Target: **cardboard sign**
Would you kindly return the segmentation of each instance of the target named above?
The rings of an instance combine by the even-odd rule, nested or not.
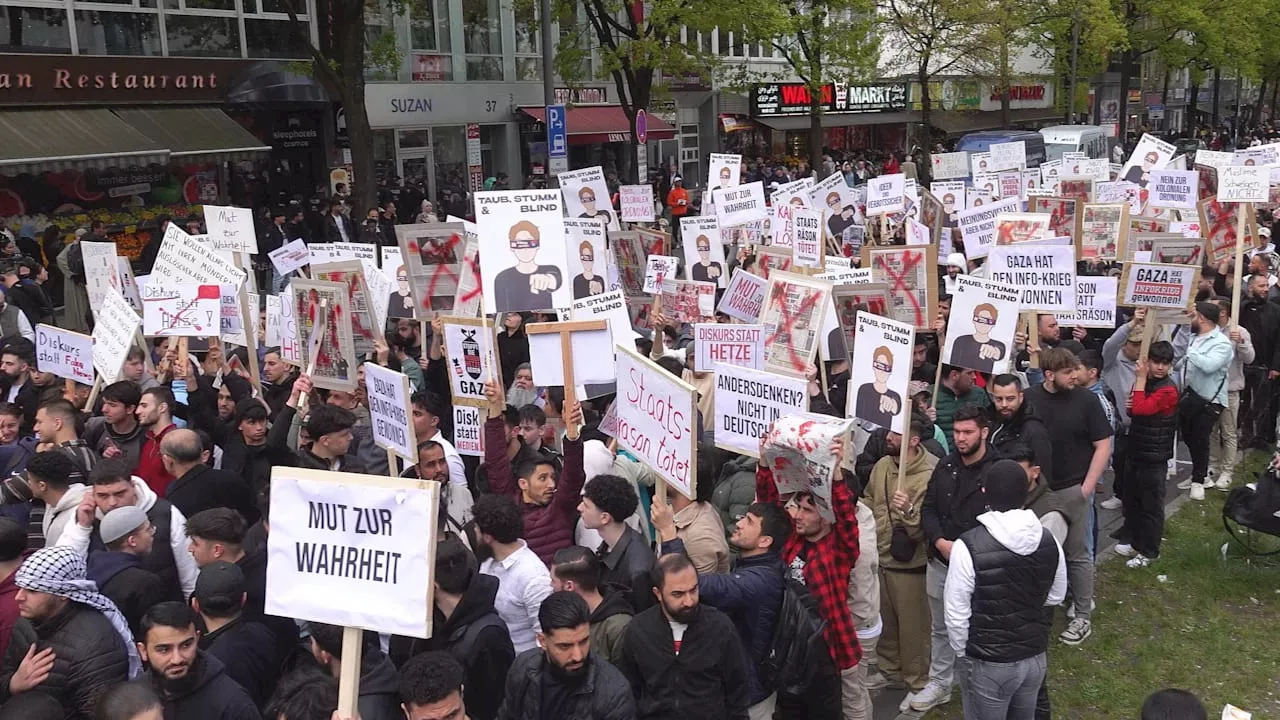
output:
[[[1076,312],[1055,313],[1060,323],[1076,327],[1113,329],[1117,327],[1116,308],[1116,296],[1119,278],[1111,276],[1078,276],[1076,286]]]
[[[1195,165],[1203,165],[1212,168],[1220,168],[1230,166],[1234,164],[1234,155],[1230,152],[1224,152],[1202,149],[1195,152]]]
[[[311,262],[310,253],[305,242],[300,237],[269,253],[269,257],[278,273],[282,276],[286,276],[299,269],[306,266]]]
[[[675,490],[691,500],[696,499],[696,453],[698,418],[696,389],[676,378],[656,364],[624,345],[619,345],[617,356],[618,397],[617,410],[618,425],[616,438],[621,446],[653,470]]]
[[[1180,310],[1191,308],[1200,272],[1200,266],[1183,266],[1133,262],[1126,263],[1120,280],[1118,304],[1126,306],[1149,307]]]
[[[408,378],[402,373],[381,367],[375,363],[365,363],[364,368],[371,428],[374,440],[378,446],[393,452],[410,463],[416,463],[418,458],[417,446],[410,408],[410,386]]]
[[[141,292],[144,309],[144,335],[151,337],[172,336],[206,337],[220,333],[221,317],[221,288],[217,285],[200,285],[193,283],[162,283],[153,281],[145,284]]]
[[[679,259],[673,256],[651,255],[647,256],[643,287],[643,292],[649,294],[655,294],[661,291],[661,284],[664,280],[675,277],[679,264]]]
[[[106,385],[118,380],[129,349],[133,345],[135,337],[143,319],[132,310],[124,300],[117,295],[108,295],[102,308],[95,315],[95,325],[93,333],[93,365]]]
[[[989,170],[995,171],[1021,169],[1026,165],[1026,154],[1025,141],[1016,141],[1003,143],[994,143],[989,146],[990,160]]]
[[[799,267],[822,269],[825,257],[822,226],[822,213],[813,210],[802,208],[791,209],[791,217],[793,229],[793,264]]]
[[[484,319],[463,318],[448,316],[444,318],[444,347],[448,362],[448,373],[453,403],[478,407],[487,407],[487,400],[484,394],[484,383],[490,379],[502,377],[496,365],[495,339],[492,326]]]
[[[849,389],[846,415],[900,434],[904,432],[904,411],[909,403],[908,388],[912,367],[914,328],[910,325],[866,312],[859,312],[856,318],[856,342],[853,349],[852,367],[859,369]]]
[[[1219,203],[1238,202],[1267,203],[1269,199],[1270,172],[1267,167],[1234,165],[1218,169],[1218,185],[1216,198]]]
[[[964,178],[968,177],[970,173],[968,152],[954,152],[952,153],[937,153],[931,155],[931,159],[934,179],[941,180]]]
[[[770,277],[764,305],[758,322],[766,327],[764,369],[801,378],[817,352],[824,308],[828,302],[831,286],[829,282],[783,272],[773,272]]]
[[[605,320],[609,328],[613,344],[624,343],[632,343],[635,336],[628,311],[625,298],[621,290],[614,290],[607,293],[573,301],[570,312],[570,318],[575,321],[586,320]]]
[[[712,368],[715,372],[714,413],[715,442],[717,447],[750,457],[758,457],[761,437],[767,434],[773,422],[780,417],[807,411],[807,380],[730,365],[719,364]]]
[[[957,225],[960,229],[966,258],[970,260],[987,256],[989,249],[995,244],[996,218],[1003,213],[1013,213],[1021,210],[1021,201],[1015,197],[956,212]]]
[[[618,220],[613,211],[609,191],[603,171],[600,165],[576,170],[559,173],[557,176],[563,196],[563,202],[568,218],[593,219],[602,224],[606,230],[620,230]],[[477,215],[477,224],[483,225],[480,215]],[[560,191],[551,190],[559,199]]]
[[[137,281],[133,273],[130,260],[123,256],[117,256],[117,265],[122,294],[125,300],[137,313],[141,314],[142,306]]]
[[[700,323],[693,326],[695,355],[694,370],[699,373],[713,371],[716,364],[730,365],[754,369],[762,369],[764,361],[764,326],[758,325]]]
[[[153,282],[159,280],[168,283],[199,283],[219,285],[229,285],[239,289],[246,279],[246,273],[205,245],[194,240],[171,223],[166,232],[150,276]]]
[[[268,614],[411,637],[429,638],[432,631],[435,541],[440,513],[439,482],[301,469],[277,466],[272,471],[269,502],[273,528],[267,542],[266,610]]]
[[[1020,293],[1006,284],[972,277],[967,275],[958,275],[952,298],[952,308],[945,343],[941,354],[942,362],[990,374],[1008,373],[1014,352],[1014,336],[1017,330],[1020,307]],[[993,263],[998,253],[993,253],[988,261]]]
[[[758,181],[750,184],[712,189],[712,195],[717,219],[721,227],[731,227],[766,219],[768,215],[767,206],[762,182]]]
[[[870,217],[877,217],[884,214],[901,212],[905,209],[904,192],[905,177],[902,173],[898,173],[869,179],[866,186],[867,192],[866,215]]]
[[[993,248],[988,258],[987,278],[1008,287],[1018,288],[1021,292],[1022,309],[1049,312],[1072,312],[1075,308],[1075,286],[1076,280],[1074,247],[1068,246],[1024,244]]]
[[[572,295],[566,272],[566,250],[560,189],[495,191],[476,193],[477,228],[479,233],[484,308],[483,313],[548,310],[571,305]],[[584,212],[577,216],[594,216]]]
[[[700,282],[711,282],[721,289],[727,285],[727,264],[725,259],[719,222],[715,217],[703,216],[681,218],[682,246],[685,264],[685,279]]]
[[[357,371],[359,364],[355,351],[350,312],[350,294],[347,286],[343,283],[320,280],[306,280],[298,278],[291,282],[294,293],[294,314],[297,319],[297,334],[301,366],[312,368],[310,374],[314,385],[324,389],[353,392],[357,385]],[[312,339],[320,327],[324,328],[319,350],[314,358],[310,356]]]
[[[85,284],[90,303],[91,310],[96,314],[105,301],[104,297],[109,294],[118,295],[122,292],[116,244],[111,242],[87,241],[79,240],[83,260]]]
[[[887,316],[926,332],[931,330],[937,311],[938,292],[936,267],[937,263],[936,246],[924,246],[892,247],[864,247],[862,267],[871,269],[876,282],[888,284],[891,301]]]
[[[624,185],[619,187],[619,199],[621,215],[621,219],[626,222],[655,222],[653,186],[647,185]]]
[[[759,316],[763,303],[768,280],[740,270],[733,275],[716,311],[737,320],[754,324]]]
[[[206,205],[203,208],[210,243],[216,251],[258,254],[257,239],[252,208]]]
[[[87,385],[92,385],[94,381],[94,341],[91,336],[60,329],[51,325],[39,324],[35,327],[36,337],[36,358],[38,371],[52,373],[59,377]]]
[[[742,158],[740,154],[711,153],[709,157],[707,183],[709,190],[713,191],[718,188],[726,188],[739,185],[741,181],[740,177]]]
[[[1150,207],[1195,210],[1198,200],[1198,173],[1193,171],[1158,170],[1152,172],[1148,188],[1149,193],[1147,202]]]
[[[684,281],[668,278],[663,281],[661,287],[662,313],[670,319],[678,323],[695,323],[711,317],[714,313],[716,288],[713,282]]]

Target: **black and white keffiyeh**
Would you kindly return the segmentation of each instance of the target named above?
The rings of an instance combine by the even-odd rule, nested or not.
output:
[[[142,672],[141,662],[131,632],[125,619],[113,602],[99,592],[95,583],[86,578],[86,561],[71,548],[63,546],[42,548],[27,558],[15,574],[15,584],[21,589],[55,595],[89,606],[103,613],[123,640],[129,657],[129,678],[134,678]]]

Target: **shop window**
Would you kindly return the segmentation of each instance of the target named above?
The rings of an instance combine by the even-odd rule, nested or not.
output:
[[[159,56],[162,52],[157,16],[153,14],[83,10],[77,10],[75,14],[78,50],[81,55],[89,55]]]
[[[442,206],[451,194],[456,193],[465,198],[468,187],[468,173],[466,147],[466,134],[464,126],[433,127],[432,134],[436,192]]]
[[[422,148],[426,148],[430,147],[430,131],[425,129],[418,129],[414,130],[403,130],[399,132],[399,145],[401,149]]]
[[[542,78],[542,65],[541,58],[533,57],[516,57],[516,81],[540,81]]]
[[[450,26],[447,0],[422,0],[412,4],[410,15],[410,38],[411,50],[422,52],[448,54],[451,50]]]
[[[245,35],[249,58],[274,58],[303,59],[309,57],[309,52],[305,44],[300,40],[291,20],[273,20],[245,18]]]
[[[34,53],[67,53],[71,51],[66,9],[5,6],[0,13],[0,50],[7,52]]]
[[[241,45],[237,19],[233,17],[193,16],[168,14],[165,19],[168,42],[169,54],[173,56],[204,57],[241,57]]]

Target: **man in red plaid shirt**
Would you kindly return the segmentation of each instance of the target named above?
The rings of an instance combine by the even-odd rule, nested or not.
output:
[[[839,692],[843,720],[869,720],[871,716],[871,700],[865,685],[865,669],[860,664],[862,653],[848,602],[850,575],[859,555],[859,537],[854,498],[845,483],[838,478],[833,484],[831,502],[835,523],[822,518],[811,495],[799,492],[784,500],[779,495],[773,475],[763,458],[757,468],[756,497],[758,501],[783,505],[792,519],[793,531],[784,546],[782,555],[789,577],[803,582],[816,601],[826,625],[824,636],[834,663],[841,673]],[[830,713],[821,711],[836,698],[823,698],[820,690],[814,687],[807,695],[808,708],[794,708],[785,715],[790,719],[804,717],[828,717]],[[780,706],[788,704],[780,697]]]

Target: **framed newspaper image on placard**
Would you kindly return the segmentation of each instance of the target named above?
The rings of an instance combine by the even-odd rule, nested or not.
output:
[[[1029,213],[1046,213],[1050,216],[1049,225],[1052,237],[1079,237],[1081,220],[1080,207],[1081,202],[1076,199],[1060,197],[1031,197],[1028,201]]]
[[[309,369],[313,383],[318,388],[351,392],[357,388],[357,371],[359,363],[355,350],[350,317],[348,286],[340,282],[296,278],[291,281],[293,289],[298,332],[298,343],[302,352],[302,366]],[[319,348],[314,358],[310,356],[313,345],[312,339],[319,328],[323,328]]]
[[[899,246],[881,247],[863,246],[861,267],[871,270],[876,281],[887,283],[890,293],[890,304],[888,317],[926,331],[932,328],[937,312],[937,250],[935,245],[923,246]]]
[[[1112,260],[1125,257],[1125,245],[1129,230],[1129,205],[1125,203],[1109,203],[1105,204],[1087,203],[1082,208],[1081,232],[1077,239],[1077,260]]]
[[[850,354],[853,349],[856,336],[856,319],[858,312],[867,312],[887,317],[890,305],[889,286],[883,283],[871,283],[869,284],[844,284],[832,286],[832,296],[837,319],[845,342],[845,347]]]
[[[1151,262],[1179,265],[1203,265],[1205,258],[1204,248],[1206,242],[1201,238],[1161,238],[1152,242],[1151,253]]]
[[[461,268],[465,230],[461,223],[431,223],[427,224],[399,225],[395,228],[403,262],[408,271],[408,279],[415,301],[416,310],[414,316],[420,319],[430,318],[430,312],[451,312],[455,301]]]
[[[797,377],[803,377],[807,366],[814,361],[818,348],[824,311],[830,295],[831,283],[810,277],[775,271],[770,277],[763,308],[758,321],[765,329],[765,370]]]

